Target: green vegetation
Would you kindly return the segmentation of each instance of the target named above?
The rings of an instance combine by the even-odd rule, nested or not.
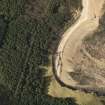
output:
[[[60,87],[62,95],[62,97],[66,94],[71,93],[71,96],[69,94],[69,98],[55,98],[48,95],[47,96],[48,90],[49,92],[48,86],[50,83],[50,74],[49,76],[45,76],[46,72],[49,72],[47,67],[45,67],[49,65],[49,55],[52,53],[53,47],[57,47],[53,44],[59,40],[59,34],[64,31],[63,30],[68,21],[70,25],[80,16],[75,17],[75,19],[73,18],[75,10],[81,11],[81,4],[80,0],[0,0],[0,105],[77,105],[76,100],[72,98],[73,96],[74,98],[73,92],[69,92],[64,89],[63,91],[62,88],[64,87]],[[82,104],[81,98],[79,103],[82,105],[84,105],[84,100]],[[78,95],[78,100],[83,95]],[[99,101],[95,102],[101,105]],[[91,95],[87,96],[87,95],[84,97],[88,97]],[[89,105],[91,104],[90,102]]]
[[[2,47],[0,47],[0,105],[76,105],[75,100],[70,97],[71,98],[54,98],[47,95],[48,90],[49,78],[51,77],[45,77],[45,73],[47,72],[47,69],[43,68],[41,68],[41,66],[45,66],[49,64],[49,60],[48,58],[51,52],[51,44],[59,38],[58,34],[63,30],[60,30],[64,27],[65,23],[69,21],[72,17],[72,13],[68,14],[69,13],[64,11],[68,10],[66,8],[66,4],[65,0],[57,0],[59,1],[53,0],[38,0],[35,1],[31,0],[0,0],[0,42],[2,42]],[[29,14],[29,11],[34,11],[36,16],[33,16],[33,14]],[[43,9],[39,6],[41,4],[46,4],[44,5],[45,10]],[[30,4],[31,8],[29,10],[28,7]],[[42,10],[43,12],[43,17],[42,14]]]
[[[12,97],[11,98],[11,93],[6,87],[1,84],[0,87],[0,104],[3,105],[9,105],[13,104],[13,100],[11,99]]]
[[[3,43],[2,40],[4,39],[4,35],[6,30],[6,24],[5,19],[4,21],[2,15],[0,18],[0,46],[1,48]]]
[[[76,100],[72,98],[73,96],[71,91],[70,89],[71,97],[69,94],[69,98],[55,98],[48,95],[47,96],[48,90],[49,92],[48,86],[50,83],[50,75],[46,76],[46,72],[49,72],[47,67],[45,67],[49,65],[49,56],[52,52],[55,46],[56,47],[54,43],[56,43],[59,39],[59,34],[64,31],[63,30],[68,21],[70,25],[80,16],[75,17],[75,19],[73,18],[75,10],[81,11],[81,4],[80,0],[0,0],[0,105],[77,105]],[[60,87],[62,95],[62,97],[69,92],[64,89],[64,91],[61,89],[64,87]],[[81,98],[79,103],[82,105],[84,105],[84,100],[82,104]],[[81,96],[82,96],[78,95],[78,101]],[[100,103],[99,101],[96,103]],[[64,93],[65,90],[65,94]]]
[[[25,0],[0,0],[0,15],[4,15],[5,17],[5,19],[9,20],[9,21],[16,18],[17,17],[23,14],[24,12],[24,10]]]

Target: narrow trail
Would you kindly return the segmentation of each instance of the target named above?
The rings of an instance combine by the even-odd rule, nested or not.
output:
[[[99,24],[99,20],[101,17],[103,12],[102,11],[104,3],[104,0],[82,0],[83,10],[82,10],[80,18],[76,21],[76,23],[67,30],[62,36],[62,38],[59,44],[58,48],[56,52],[58,55],[55,56],[55,62],[54,60],[55,66],[55,71],[58,78],[64,83],[68,85],[76,86],[77,84],[77,82],[72,79],[68,74],[68,72],[72,72],[73,70],[72,65],[70,61],[72,61],[72,59],[75,55],[80,47],[82,43],[83,38],[90,35],[98,28]],[[98,62],[97,60],[96,62]]]

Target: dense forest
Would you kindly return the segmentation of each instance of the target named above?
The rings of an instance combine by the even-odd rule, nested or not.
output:
[[[54,41],[58,40],[60,32],[62,32],[62,30],[64,26],[68,21],[72,20],[72,22],[74,21],[73,14],[75,9],[80,10],[80,1],[78,0],[0,0],[0,105],[77,105],[74,99],[72,98],[54,98],[50,96],[47,95],[47,86],[49,82],[49,78],[44,77],[44,73],[45,74],[47,70],[39,67],[41,66],[39,65],[47,65],[49,62],[48,56],[52,53],[50,48]]]

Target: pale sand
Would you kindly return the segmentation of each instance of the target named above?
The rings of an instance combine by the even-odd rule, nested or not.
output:
[[[103,10],[104,2],[105,0],[82,0],[83,5],[83,9],[80,17],[75,24],[66,31],[63,35],[60,43],[57,50],[58,54],[60,51],[60,55],[61,61],[59,60],[59,56],[56,56],[55,63],[56,65],[55,66],[57,75],[61,81],[62,81],[66,84],[69,85],[76,86],[77,82],[72,79],[68,74],[68,70],[69,72],[73,71],[72,64],[72,59],[74,55],[75,57],[75,53],[76,54],[78,50],[81,45],[83,39],[88,35],[89,35],[96,30],[99,25],[99,20],[101,17],[103,13],[102,8]],[[61,62],[59,65],[58,62]],[[61,63],[62,65],[62,68],[61,65],[60,66]]]

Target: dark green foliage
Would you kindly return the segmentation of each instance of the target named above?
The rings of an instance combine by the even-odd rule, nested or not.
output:
[[[25,0],[0,0],[0,15],[4,15],[6,19],[10,20],[16,18],[16,17],[21,15],[24,11],[24,8]]]
[[[66,99],[59,99],[50,97],[46,95],[47,91],[47,87],[50,81],[50,77],[46,78],[44,76],[46,72],[46,69],[39,68],[41,67],[39,66],[47,65],[49,62],[48,57],[50,53],[49,50],[49,44],[54,38],[56,39],[58,38],[57,34],[59,33],[60,28],[64,26],[64,23],[68,21],[67,20],[66,18],[67,14],[64,12],[59,12],[59,9],[61,5],[62,4],[60,0],[54,0],[52,4],[47,8],[49,12],[48,16],[46,16],[46,20],[44,17],[40,20],[33,18],[30,17],[30,15],[26,15],[25,12],[24,8],[25,4],[25,0],[0,0],[0,14],[2,14],[3,15],[5,20],[8,21],[8,26],[5,33],[5,38],[3,42],[2,48],[0,48],[0,83],[5,84],[6,88],[7,86],[11,92],[11,95],[14,97],[12,98],[14,101],[14,105],[75,105],[75,100],[71,99],[72,98]],[[0,94],[1,92],[3,90],[0,90]],[[0,96],[3,97],[3,95]]]
[[[3,85],[1,83],[0,85],[0,105],[11,105],[12,104],[12,100],[13,98],[11,93],[9,89]]]
[[[80,4],[82,4],[82,0],[68,0],[70,3],[72,7],[73,8],[78,9],[82,9],[82,5]]]
[[[6,23],[4,20],[4,17],[2,16],[0,16],[0,48],[2,46],[3,42],[4,36],[6,29],[7,24]]]
[[[57,13],[60,6],[60,4],[62,1],[60,3],[60,0],[49,0],[47,12],[48,15],[49,13],[49,15],[53,13]]]
[[[71,18],[71,16],[69,16],[73,14],[70,14],[69,15],[67,7],[66,2],[65,0],[49,0],[48,7],[47,6],[48,9],[47,10],[48,20],[49,18],[48,22],[50,25],[50,26],[54,27],[52,26],[57,26],[55,28],[59,27],[59,26],[63,27],[62,26],[65,22]]]
[[[39,68],[39,65],[45,65],[48,61],[48,50],[47,52],[48,46],[48,41],[47,41],[50,37],[51,36],[47,33],[50,33],[46,24],[42,21],[43,22],[39,24],[39,22],[23,16],[13,21],[9,24],[9,28],[5,39],[5,42],[2,49],[0,49],[0,67],[2,68],[1,71],[2,74],[4,79],[3,80],[7,86],[11,89],[13,94],[17,100],[17,104],[25,105],[29,104],[30,105],[35,105],[33,104],[38,102],[38,105],[44,105],[44,103],[49,104],[50,104],[51,101],[50,101],[45,98],[48,96],[44,96],[45,92],[45,87],[47,88],[45,84],[45,80],[47,79],[43,77],[46,71]],[[55,104],[56,102],[53,104],[53,100],[52,99],[52,105],[53,105]],[[60,101],[57,101],[58,104],[59,103],[60,105]],[[45,101],[44,101],[45,99],[47,100]],[[64,104],[66,102],[65,100]],[[46,63],[45,61],[46,58]]]

